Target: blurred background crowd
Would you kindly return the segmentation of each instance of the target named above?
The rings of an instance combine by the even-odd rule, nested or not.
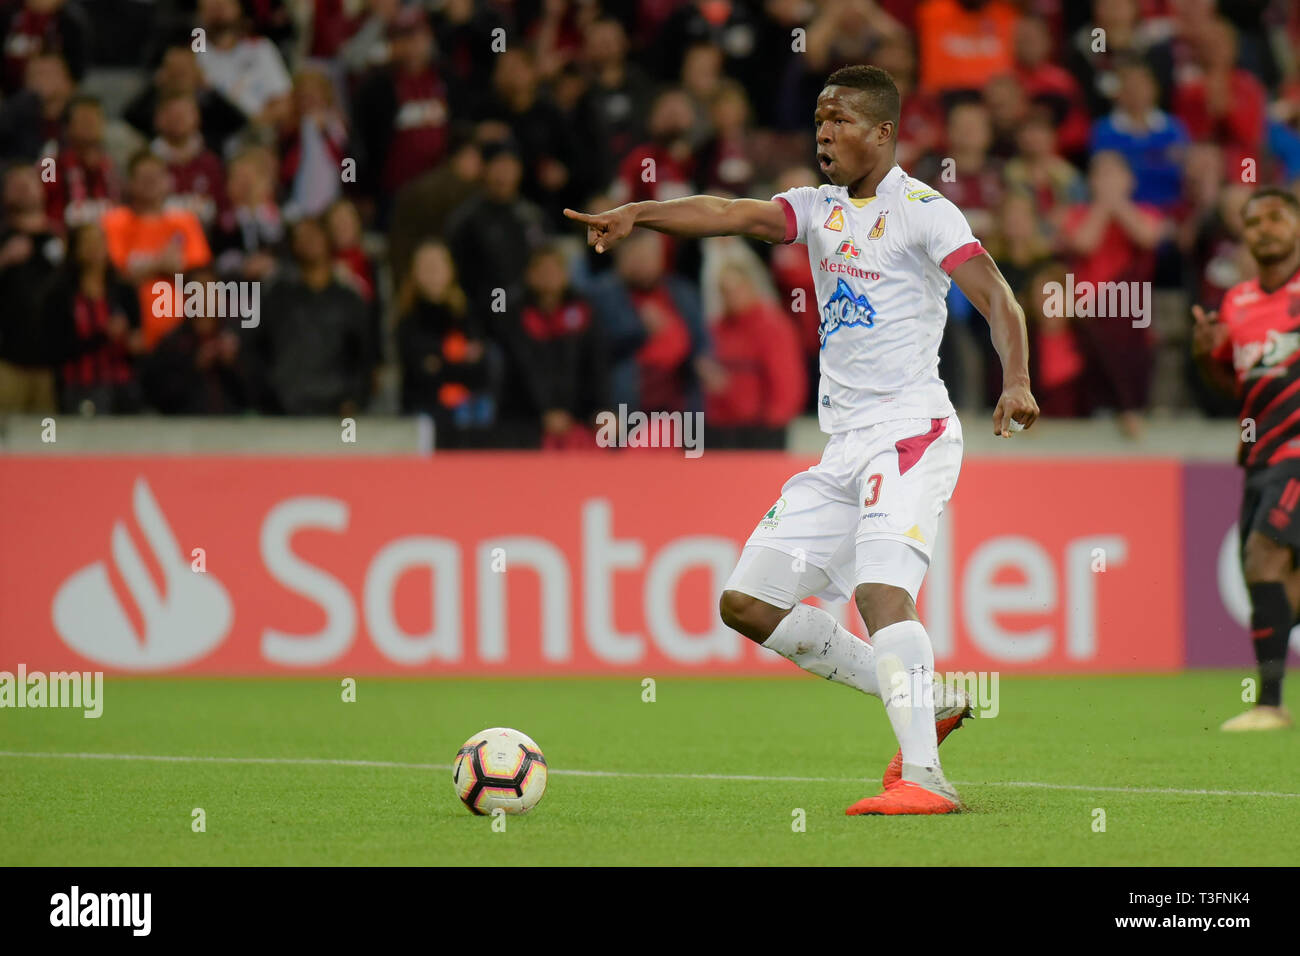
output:
[[[607,256],[595,256],[562,208],[598,211],[620,203],[701,193],[765,198],[795,185],[817,185],[811,111],[826,74],[843,65],[869,62],[891,71],[903,95],[898,162],[956,202],[1020,296],[1030,323],[1035,393],[1047,417],[1113,416],[1125,434],[1138,436],[1149,413],[1236,411],[1199,385],[1186,354],[1192,301],[1209,307],[1254,269],[1240,238],[1240,203],[1256,183],[1300,187],[1300,3],[1268,0],[407,0],[0,0],[0,161],[4,161],[0,259],[0,412],[344,415],[362,413],[430,415],[440,447],[592,448],[594,414],[603,409],[705,411],[707,447],[782,447],[787,423],[815,409],[818,315],[805,248],[722,238],[687,243],[639,230]],[[958,408],[992,407],[1002,382],[985,323],[954,287],[940,365]],[[1043,289],[1071,281],[1152,283],[1151,322],[1045,315]],[[154,282],[257,282],[261,306],[256,328],[203,307],[159,310]]]

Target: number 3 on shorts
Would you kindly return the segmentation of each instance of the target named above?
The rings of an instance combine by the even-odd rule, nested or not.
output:
[[[867,495],[863,503],[863,507],[870,507],[876,504],[879,498],[880,488],[884,476],[878,472],[869,476],[866,481]]]

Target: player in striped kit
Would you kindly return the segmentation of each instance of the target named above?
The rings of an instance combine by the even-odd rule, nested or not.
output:
[[[1257,706],[1223,723],[1225,732],[1289,728],[1293,722],[1281,699],[1289,634],[1300,613],[1300,575],[1295,554],[1300,545],[1300,484],[1300,203],[1293,194],[1278,188],[1262,188],[1248,198],[1242,211],[1243,236],[1258,267],[1258,276],[1229,288],[1216,314],[1194,306],[1193,354],[1204,378],[1225,393],[1235,393],[1241,401],[1242,438],[1237,461],[1245,470],[1245,486],[1239,522],[1241,563],[1251,602],[1251,637],[1261,677]]]
[[[941,772],[938,743],[971,712],[964,695],[933,683],[933,648],[915,608],[942,510],[955,488],[962,454],[962,430],[937,369],[949,285],[953,280],[988,319],[1004,371],[1004,387],[994,415],[994,432],[1003,437],[1032,424],[1039,413],[1028,384],[1026,323],[1012,292],[958,209],[942,195],[908,176],[895,162],[900,98],[890,74],[876,67],[853,66],[832,73],[818,98],[814,117],[818,162],[830,184],[790,189],[768,201],[694,196],[663,202],[637,202],[592,216],[566,209],[566,215],[588,226],[588,242],[603,253],[638,226],[680,237],[735,235],[806,246],[814,276],[820,319],[819,425],[830,437],[819,465],[792,477],[750,537],[719,603],[726,624],[815,674],[881,698],[901,748],[884,775],[885,791],[849,806],[848,814],[935,814],[961,810],[959,796]],[[821,609],[801,602],[810,596],[855,600],[873,640],[862,642]]]

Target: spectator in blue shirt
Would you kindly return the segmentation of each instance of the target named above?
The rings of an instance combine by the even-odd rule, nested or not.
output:
[[[1130,59],[1116,71],[1120,84],[1116,98],[1116,107],[1112,113],[1094,124],[1091,139],[1091,152],[1116,151],[1125,157],[1136,179],[1133,201],[1168,209],[1180,200],[1182,175],[1181,158],[1190,136],[1180,120],[1157,107],[1159,92],[1154,74],[1146,63]]]

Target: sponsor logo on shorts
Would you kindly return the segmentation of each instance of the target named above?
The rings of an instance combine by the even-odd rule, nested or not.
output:
[[[864,518],[868,519],[883,518],[887,518],[890,514],[886,512],[871,512],[864,515]]]
[[[767,529],[774,529],[777,525],[786,507],[786,500],[782,497],[776,502],[759,523],[760,527]]]

